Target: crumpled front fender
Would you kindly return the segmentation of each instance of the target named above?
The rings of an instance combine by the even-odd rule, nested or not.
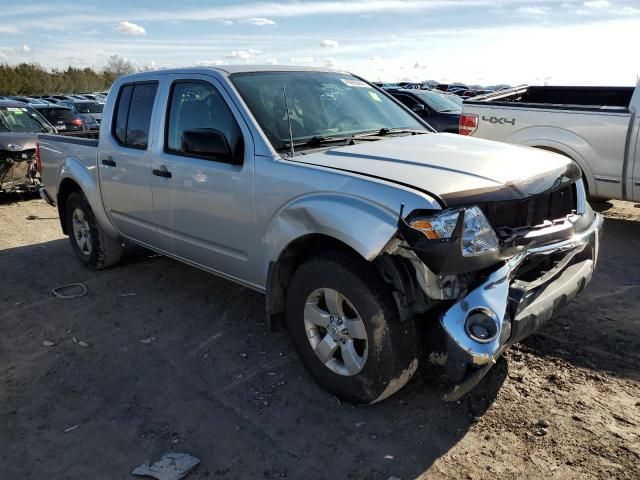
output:
[[[398,212],[355,196],[336,194],[324,194],[320,193],[296,199],[280,210],[269,223],[264,238],[269,262],[275,261],[291,242],[306,235],[313,234],[322,234],[336,239],[351,247],[367,260],[373,260],[396,233]]]

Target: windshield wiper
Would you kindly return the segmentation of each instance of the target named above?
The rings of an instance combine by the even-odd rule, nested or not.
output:
[[[421,130],[402,128],[382,128],[378,133],[379,136],[382,136],[394,134],[409,133],[413,135],[427,133],[427,130]]]
[[[314,136],[306,140],[292,143],[295,148],[302,147],[307,147],[311,148],[318,147],[324,145],[336,143],[348,143],[353,140],[353,136],[334,136],[336,137],[328,136]],[[291,148],[291,143],[287,142],[282,145],[279,150],[283,150]]]
[[[360,137],[379,136],[383,136],[396,134],[409,133],[412,135],[428,133],[428,130],[420,130],[405,128],[388,128],[384,127],[379,130],[364,133],[354,136],[356,139]]]

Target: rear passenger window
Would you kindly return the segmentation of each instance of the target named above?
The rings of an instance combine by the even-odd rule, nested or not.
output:
[[[122,145],[134,148],[145,149],[148,144],[148,138],[151,118],[157,87],[157,83],[147,83],[143,84],[127,85],[121,89],[114,119],[113,133],[115,137]]]
[[[226,102],[215,87],[205,82],[181,82],[174,83],[171,91],[167,121],[165,145],[165,151],[187,156],[191,156],[238,165],[243,163],[244,152],[242,132]],[[230,157],[211,153],[188,153],[185,138],[192,132],[199,132],[203,135],[215,135],[216,131],[223,134],[227,141],[230,152]]]
[[[115,137],[121,144],[125,144],[126,140],[126,127],[129,108],[133,86],[131,85],[127,85],[121,89],[117,106],[115,117],[114,131],[113,133]]]

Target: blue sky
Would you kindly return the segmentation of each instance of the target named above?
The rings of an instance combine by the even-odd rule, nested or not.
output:
[[[102,67],[110,55],[119,54],[139,66],[168,67],[246,63],[326,66],[353,71],[371,80],[397,81],[430,79],[484,84],[507,83],[592,84],[633,85],[640,71],[638,40],[640,36],[640,0],[403,0],[337,1],[329,0],[264,2],[257,0],[224,1],[220,0],[122,0],[78,2],[51,0],[0,0],[0,63],[36,62],[46,67],[87,66]]]

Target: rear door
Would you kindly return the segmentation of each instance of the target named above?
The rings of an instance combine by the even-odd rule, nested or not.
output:
[[[155,247],[158,240],[153,208],[151,184],[151,158],[149,141],[155,137],[149,135],[150,127],[158,90],[158,82],[137,82],[122,85],[117,95],[111,125],[102,129],[98,162],[102,195],[105,208],[109,217],[118,230],[125,236]]]
[[[163,88],[162,97],[168,99],[159,131],[165,132],[162,144],[154,145],[154,153],[152,185],[156,218],[162,249],[200,266],[245,281],[250,279],[249,254],[254,243],[253,198],[253,143],[247,125],[221,84],[215,78],[204,75],[191,75],[186,78],[172,74]],[[200,131],[211,132],[215,130],[224,133],[234,158],[221,158],[215,155],[189,153],[185,144],[186,132]]]

